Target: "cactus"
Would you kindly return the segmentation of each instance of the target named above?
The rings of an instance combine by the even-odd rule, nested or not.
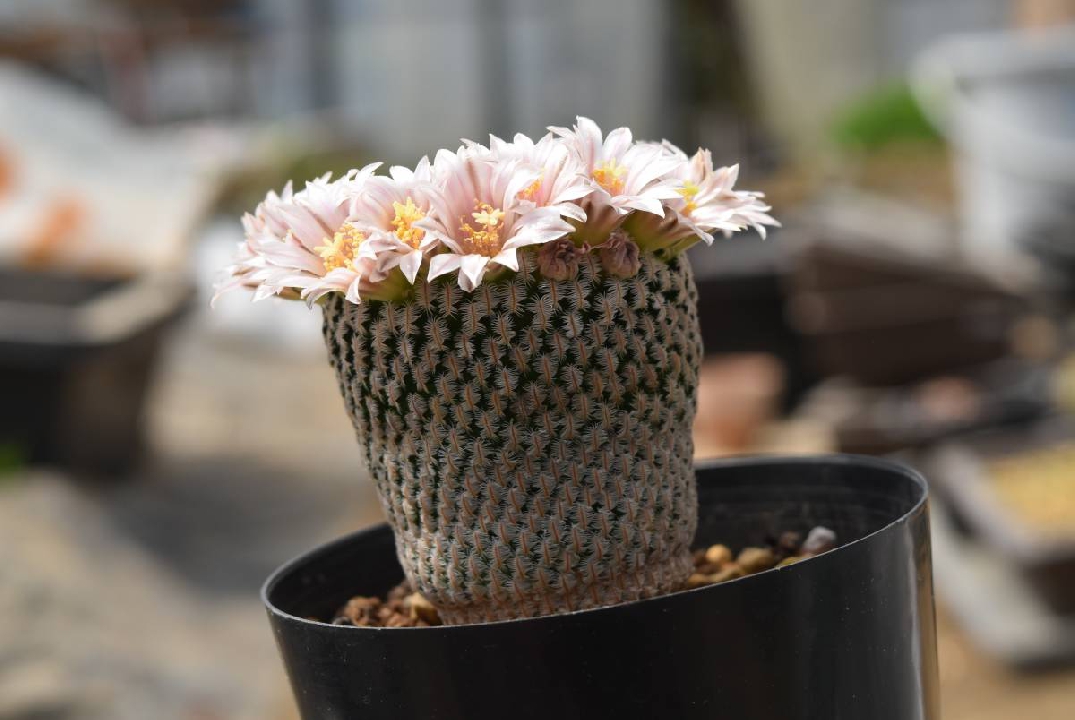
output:
[[[683,587],[692,570],[689,548],[697,523],[691,437],[701,348],[693,282],[684,249],[750,227],[762,235],[774,221],[760,193],[735,189],[738,166],[715,167],[706,149],[689,157],[670,143],[635,142],[626,127],[604,135],[594,122],[580,117],[574,129],[554,128],[537,142],[519,134],[510,143],[492,136],[488,147],[472,143],[378,176],[376,162],[333,181],[326,175],[294,193],[289,185],[242,218],[246,237],[220,291],[248,287],[258,300],[274,296],[321,304],[329,356],[389,522],[406,577],[454,624],[524,618],[598,607],[659,595]]]
[[[604,272],[597,254],[583,255],[574,278],[552,281],[539,274],[534,253],[524,253],[517,273],[466,292],[446,282],[418,283],[408,303],[368,302],[357,306],[335,293],[324,302],[324,335],[345,402],[396,539],[397,551],[408,579],[437,606],[444,621],[453,624],[531,617],[608,605],[662,594],[683,586],[691,571],[689,548],[696,526],[691,430],[701,346],[695,307],[696,292],[686,257],[663,260],[645,253],[636,276],[618,279]]]

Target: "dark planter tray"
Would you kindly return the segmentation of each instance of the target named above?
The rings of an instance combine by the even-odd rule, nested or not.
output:
[[[931,446],[943,441],[992,429],[1021,425],[1038,420],[1054,410],[1051,367],[1013,359],[1005,359],[972,369],[923,382],[894,387],[872,387],[848,386],[844,380],[831,381],[831,385],[818,388],[819,398],[829,393],[831,403],[847,407],[839,417],[833,420],[837,451],[848,453],[878,455]],[[976,391],[977,408],[966,416],[944,417],[930,411],[927,402],[928,383],[936,384],[937,380],[962,383]]]
[[[173,276],[141,276],[134,278],[105,278],[20,270],[0,270],[0,423],[0,443],[26,462],[54,464],[86,474],[113,475],[129,470],[140,457],[144,445],[142,415],[147,389],[164,329],[186,309],[193,294],[189,284]]]
[[[816,383],[817,378],[806,366],[801,336],[790,326],[785,309],[786,302],[784,249],[789,230],[776,230],[763,243],[759,237],[743,243],[743,238],[728,240],[719,239],[711,246],[698,245],[689,252],[698,294],[697,304],[700,329],[706,355],[765,352],[778,359],[784,370],[784,405],[786,410],[794,406],[806,390]]]
[[[874,720],[934,720],[939,717],[927,491],[923,478],[909,469],[873,458],[835,457],[722,461],[698,469],[700,517],[698,544],[757,545],[781,530],[804,530],[821,523],[835,530],[842,546],[822,556],[746,578],[635,603],[553,617],[470,626],[401,629],[338,627],[306,618],[326,618],[352,595],[383,593],[402,578],[391,533],[384,525],[350,535],[285,565],[266,582],[262,596],[303,718],[482,719],[684,718]]]
[[[1009,354],[1012,325],[1028,312],[1027,302],[990,280],[956,264],[953,258],[922,257],[894,252],[858,236],[822,235],[827,239],[806,244],[798,249],[788,276],[788,313],[792,326],[803,335],[808,357],[819,374],[847,376],[867,386],[898,385],[983,364]]]
[[[988,487],[987,465],[989,461],[1019,452],[1075,440],[1075,429],[1067,418],[1054,418],[1017,431],[986,433],[938,448],[929,461],[937,487],[959,531],[972,537],[1019,573],[1052,611],[1065,615],[1075,615],[1075,536],[1052,537],[1036,532],[1021,522],[1002,503]]]
[[[1075,663],[1075,616],[1059,615],[1046,605],[1016,568],[974,538],[956,529],[944,503],[934,502],[932,518],[933,558],[938,596],[967,634],[981,650],[1016,670],[1025,671],[1048,670]]]

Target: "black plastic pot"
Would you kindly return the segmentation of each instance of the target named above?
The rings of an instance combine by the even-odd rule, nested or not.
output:
[[[289,563],[268,579],[262,594],[303,718],[484,719],[703,718],[737,720],[934,720],[939,717],[934,615],[926,483],[915,471],[872,458],[834,457],[726,461],[699,468],[699,545],[721,542],[735,546],[758,544],[782,530],[805,530],[820,523],[837,531],[841,547],[812,559],[731,582],[624,605],[554,617],[482,625],[408,629],[339,627],[303,618],[328,616],[351,595],[381,593],[402,579],[389,529],[382,526],[350,535]]]

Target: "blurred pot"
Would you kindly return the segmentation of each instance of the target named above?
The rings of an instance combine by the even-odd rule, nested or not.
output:
[[[1066,484],[1056,483],[1047,493],[1033,483],[1047,480],[1050,473],[1066,481],[1071,474],[1067,454],[1058,455],[1064,467],[1043,467],[1034,457],[1075,447],[1075,429],[1067,417],[1053,417],[1035,425],[1017,430],[985,432],[939,448],[931,459],[931,466],[936,470],[938,491],[958,530],[975,539],[1019,574],[1049,609],[1058,614],[1075,618],[1075,525],[1067,532],[1058,532],[1023,516],[1002,497],[993,484],[996,462],[1005,463],[1009,468],[1022,466],[1019,485],[1035,504],[1051,512],[1071,511],[1072,503]]]
[[[303,717],[519,719],[659,717],[683,718],[932,720],[938,718],[935,634],[926,483],[915,471],[869,458],[831,457],[726,461],[699,468],[699,544],[757,545],[784,530],[802,531],[821,524],[834,529],[843,545],[818,557],[734,581],[624,605],[557,616],[480,625],[400,629],[333,626],[310,618],[326,618],[354,594],[382,594],[402,579],[390,531],[383,525],[347,536],[283,566],[263,586],[263,599]]]
[[[787,280],[788,296],[787,312],[791,323],[803,336],[807,353],[819,373],[826,376],[846,376],[868,386],[901,385],[940,374],[959,372],[1010,354],[1012,329],[1027,312],[1027,302],[986,277],[946,258],[894,251],[859,235],[822,228],[824,239],[805,243],[796,250]]]
[[[1000,33],[955,37],[939,43],[919,59],[914,74],[914,89],[925,110],[950,139],[957,152],[957,169],[961,188],[964,237],[968,254],[986,267],[1005,275],[1021,271],[1027,252],[1045,259],[1073,255],[1071,227],[1075,221],[1075,124],[1072,109],[1075,98],[1075,30],[1067,28],[1031,33]]]
[[[0,445],[14,446],[14,452],[27,462],[53,464],[84,474],[99,476],[120,474],[132,469],[144,450],[143,414],[146,395],[164,332],[186,309],[193,293],[190,286],[179,278],[146,275],[134,278],[77,276],[65,273],[0,269],[0,422]]]

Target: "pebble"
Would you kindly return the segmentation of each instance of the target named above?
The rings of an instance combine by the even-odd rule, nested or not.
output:
[[[380,599],[373,597],[360,597],[351,598],[339,614],[349,620],[355,625],[368,625],[374,616],[379,616],[379,612],[382,608]]]
[[[718,583],[740,578],[750,573],[740,566],[732,564],[728,566],[718,573],[709,576],[712,583]]]
[[[777,567],[785,567],[835,547],[836,537],[832,530],[819,526],[810,531],[803,542],[801,533],[789,531],[780,534],[772,547],[745,547],[736,557],[727,545],[717,544],[693,552],[694,572],[688,577],[687,588],[692,589],[729,581]],[[339,610],[332,621],[333,625],[353,625],[363,627],[425,627],[441,625],[436,606],[404,582],[391,589],[384,600],[374,597],[357,596],[353,598]]]
[[[410,611],[411,617],[417,620],[422,620],[432,625],[440,625],[440,620],[438,612],[434,605],[420,593],[414,592],[406,597],[404,601],[404,607]]]
[[[441,624],[436,608],[426,599],[404,582],[389,591],[384,600],[376,597],[360,596],[352,597],[337,613],[331,624],[338,625],[352,625],[360,627],[425,627]]]
[[[707,586],[714,583],[715,581],[711,579],[712,575],[701,573],[694,573],[688,578],[687,587],[690,589]]]
[[[738,565],[745,571],[750,574],[762,571],[773,567],[777,564],[778,560],[774,552],[767,548],[750,547],[742,549],[737,559]]]
[[[704,558],[707,563],[719,566],[731,562],[733,557],[731,550],[724,545],[717,544],[707,548],[704,553]]]
[[[819,526],[812,529],[809,533],[801,548],[801,553],[808,556],[817,555],[836,548],[836,535],[831,529]]]
[[[784,557],[797,554],[800,550],[803,541],[802,534],[794,531],[785,531],[780,535],[776,544],[778,553]]]

